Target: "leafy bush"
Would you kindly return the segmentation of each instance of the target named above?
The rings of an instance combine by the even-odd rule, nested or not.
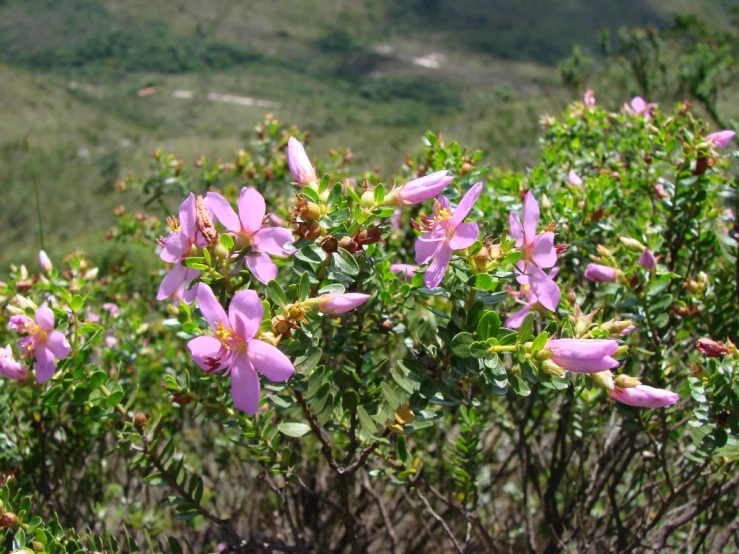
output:
[[[734,133],[712,134],[686,103],[665,110],[638,99],[618,111],[602,109],[590,94],[557,117],[543,116],[542,161],[525,174],[482,165],[482,155],[428,133],[420,156],[409,156],[392,183],[352,169],[350,151],[333,151],[317,172],[297,139],[308,136],[269,118],[258,126],[255,140],[228,161],[199,158],[193,167],[170,154],[154,152],[150,175],[118,183],[118,190],[138,197],[150,213],[120,211],[109,239],[147,244],[169,265],[136,287],[124,266],[101,275],[79,252],[53,262],[41,254],[39,270],[15,266],[0,291],[5,305],[0,395],[2,484],[0,518],[3,546],[14,552],[347,551],[568,552],[723,551],[737,544],[735,513],[739,427],[737,264],[734,182],[725,152]],[[173,197],[180,203],[179,217],[169,217]]]

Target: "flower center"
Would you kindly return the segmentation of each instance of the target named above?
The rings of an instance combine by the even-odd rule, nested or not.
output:
[[[237,334],[236,334],[232,328],[228,327],[221,322],[219,321],[215,335],[225,350],[231,351],[244,352],[246,351],[247,344],[245,340]]]

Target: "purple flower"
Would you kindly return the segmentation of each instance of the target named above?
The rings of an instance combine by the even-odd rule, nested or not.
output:
[[[517,312],[510,315],[506,320],[504,326],[510,329],[519,329],[529,312],[539,303],[539,299],[530,287],[524,286],[522,291],[519,293],[512,293],[509,287],[509,291],[519,303],[523,304],[523,308]],[[554,268],[549,275],[551,279],[555,278],[559,271],[559,268]],[[523,296],[527,297],[525,301],[520,300]]]
[[[587,267],[584,275],[586,279],[596,282],[613,282],[617,280],[618,276],[618,271],[614,268],[599,264],[590,263]]]
[[[188,344],[193,360],[206,372],[211,372],[227,369],[231,376],[231,392],[234,404],[240,410],[252,415],[256,412],[260,401],[260,384],[257,370],[271,380],[277,382],[285,381],[293,375],[294,367],[288,357],[275,347],[256,338],[264,313],[264,308],[255,291],[247,290],[238,292],[231,301],[228,315],[218,302],[212,290],[208,285],[202,283],[198,285],[197,298],[199,309],[213,331],[213,336],[202,336],[191,340]]]
[[[390,268],[391,272],[398,275],[402,278],[410,280],[418,269],[419,266],[411,264],[392,264]]]
[[[402,211],[397,209],[396,209],[390,219],[391,225],[393,229],[398,230],[400,229],[401,225]]]
[[[616,400],[620,402],[631,406],[647,408],[662,408],[674,404],[679,400],[679,396],[675,393],[664,389],[659,389],[644,385],[627,388],[615,387],[609,391],[609,395]]]
[[[473,222],[463,223],[464,220],[481,194],[483,186],[481,182],[474,185],[462,198],[455,211],[451,212],[449,201],[441,195],[434,205],[434,217],[427,225],[428,232],[420,236],[415,242],[416,264],[423,264],[432,260],[424,275],[425,284],[430,289],[436,288],[442,280],[450,261],[452,251],[465,249],[472,245],[478,238],[479,230],[478,225]]]
[[[583,99],[585,106],[589,108],[593,108],[594,107],[596,102],[594,94],[594,91],[591,89],[586,89],[584,95]]]
[[[720,148],[726,147],[735,136],[735,132],[730,130],[723,130],[707,135],[705,138],[716,146]]]
[[[630,111],[635,114],[643,114],[646,119],[651,119],[655,108],[659,105],[658,104],[652,103],[648,103],[641,97],[638,96],[633,98],[631,102]]]
[[[102,306],[103,310],[107,311],[110,315],[111,317],[116,318],[120,315],[120,310],[119,306],[113,303],[104,303]]]
[[[179,212],[179,220],[172,218],[168,220],[172,233],[165,239],[158,239],[162,249],[160,257],[163,261],[175,264],[162,281],[156,299],[161,300],[172,297],[178,289],[186,286],[201,274],[199,270],[187,268],[182,264],[190,254],[194,247],[204,246],[206,243],[196,226],[195,196],[191,193],[181,205]],[[193,301],[193,296],[186,296],[184,300],[188,303]]]
[[[46,272],[50,271],[53,267],[52,263],[50,259],[44,250],[40,250],[38,254],[39,264],[42,270]]]
[[[237,248],[242,249],[247,246],[252,246],[252,251],[245,257],[247,266],[259,281],[265,284],[277,277],[277,267],[268,255],[284,256],[292,253],[283,247],[294,240],[291,230],[280,227],[265,227],[264,221],[266,210],[265,199],[255,188],[242,188],[239,200],[239,214],[237,214],[226,199],[218,193],[208,192],[207,197],[208,206],[213,212],[218,221],[226,227],[228,231],[235,235]]]
[[[24,381],[28,375],[28,369],[26,365],[15,360],[10,345],[6,345],[6,347],[0,349],[0,376],[19,381]]]
[[[596,373],[617,367],[620,363],[611,357],[618,348],[618,344],[615,340],[601,339],[559,339],[548,341],[545,348],[551,352],[550,360],[563,368],[576,373]]]
[[[583,182],[582,178],[573,170],[570,170],[570,171],[568,175],[568,182],[573,185],[580,187],[582,186]]]
[[[342,314],[352,310],[367,301],[370,297],[370,295],[358,293],[333,293],[320,296],[317,298],[319,311],[326,314],[335,315]]]
[[[657,267],[657,261],[653,253],[647,248],[645,248],[642,253],[639,260],[639,263],[644,269],[651,270]]]
[[[416,204],[439,195],[454,178],[451,176],[447,176],[448,171],[442,170],[430,174],[410,181],[393,191],[397,199],[397,205],[402,206]]]
[[[296,180],[298,185],[302,187],[317,181],[316,173],[308,157],[302,144],[294,137],[290,137],[288,141],[287,154],[288,164],[290,172]]]
[[[517,279],[520,284],[530,285],[540,304],[551,311],[555,311],[560,300],[561,293],[559,288],[550,276],[542,270],[555,266],[557,259],[557,252],[554,246],[554,232],[549,231],[536,234],[536,230],[540,215],[539,207],[532,193],[528,191],[523,204],[523,226],[517,212],[510,212],[509,223],[511,237],[516,241],[516,247],[521,249],[522,257],[516,266],[519,273]]]
[[[39,383],[44,383],[52,377],[56,368],[56,359],[64,359],[69,355],[71,348],[66,338],[61,332],[54,330],[55,322],[53,311],[44,305],[36,310],[34,320],[24,315],[17,315],[10,318],[9,328],[17,332],[28,335],[18,341],[18,345],[25,355],[35,355],[35,364],[36,376]]]

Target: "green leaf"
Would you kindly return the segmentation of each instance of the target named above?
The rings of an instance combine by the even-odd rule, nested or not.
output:
[[[70,308],[75,312],[79,311],[84,305],[84,299],[81,295],[77,295],[72,298],[72,299],[70,303]]]
[[[477,330],[479,339],[483,341],[488,340],[486,339],[496,337],[498,330],[500,327],[500,318],[496,312],[489,311],[484,314],[478,323]]]
[[[527,383],[517,374],[513,374],[512,378],[509,381],[510,385],[517,394],[521,396],[526,396],[530,395],[531,391]]]
[[[328,206],[332,206],[340,201],[343,195],[343,191],[341,183],[336,183],[333,187],[329,195],[327,202]]]
[[[304,423],[292,422],[286,422],[278,424],[278,430],[282,433],[290,437],[297,438],[301,437],[309,433],[311,430],[310,426]]]
[[[305,186],[302,190],[303,195],[309,200],[316,204],[320,204],[320,200],[318,192],[310,186]]]
[[[376,435],[377,431],[377,425],[373,419],[369,415],[366,410],[363,406],[357,406],[357,413],[360,425],[364,432],[371,437]]]
[[[233,250],[235,244],[234,239],[231,235],[224,233],[220,235],[219,240],[222,246],[223,246],[229,251]]]
[[[406,440],[404,435],[399,435],[396,440],[396,450],[397,458],[405,465],[407,465],[409,459],[409,455],[406,444]]]
[[[268,281],[267,288],[268,294],[271,300],[276,304],[283,308],[287,305],[287,299],[285,294],[282,288],[278,282],[274,280]]]
[[[490,352],[490,346],[487,342],[479,341],[474,341],[470,346],[470,355],[477,358],[484,358],[488,356]]]
[[[475,277],[475,283],[474,288],[480,290],[487,291],[491,291],[495,289],[497,285],[497,281],[496,281],[488,274],[477,274]]]
[[[384,381],[381,385],[382,392],[384,397],[390,406],[393,410],[397,409],[401,404],[400,400],[395,389],[386,383]]]
[[[376,205],[380,205],[383,201],[385,197],[385,189],[383,185],[379,184],[375,187],[374,192],[374,202]]]
[[[464,332],[456,335],[452,340],[451,345],[452,351],[455,355],[463,358],[471,355],[470,349],[473,342],[475,342],[473,337],[470,333]]]
[[[542,349],[546,344],[548,340],[548,334],[545,330],[535,338],[533,342],[531,351],[534,353]]]
[[[348,390],[343,393],[342,399],[342,403],[343,407],[351,412],[355,412],[359,404],[360,400],[359,396],[357,392],[353,390]]]
[[[298,301],[303,300],[307,298],[310,293],[310,277],[307,271],[304,271],[301,276],[299,285],[298,290]]]
[[[531,313],[529,313],[524,320],[524,321],[519,329],[517,336],[517,343],[525,343],[532,337],[533,333],[533,325],[534,315]]]
[[[357,262],[353,255],[343,248],[338,248],[338,251],[333,254],[334,261],[338,270],[350,276],[354,276],[358,275],[360,270]]]

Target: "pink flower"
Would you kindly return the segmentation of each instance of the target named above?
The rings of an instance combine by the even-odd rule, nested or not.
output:
[[[335,315],[342,314],[352,310],[367,301],[370,297],[370,295],[358,293],[333,293],[320,296],[317,298],[319,311],[326,314]]]
[[[571,184],[579,187],[582,186],[583,182],[582,178],[573,170],[570,170],[569,174],[568,175],[568,182]]]
[[[53,267],[52,263],[50,259],[44,250],[40,250],[38,254],[39,264],[42,270],[46,272],[50,271]]]
[[[202,336],[191,340],[188,344],[193,360],[206,372],[212,372],[227,369],[231,376],[231,392],[234,404],[240,410],[252,415],[256,412],[260,401],[260,383],[257,370],[272,381],[279,382],[285,381],[293,375],[294,367],[288,357],[275,347],[256,338],[264,313],[263,306],[255,291],[250,290],[240,291],[232,298],[228,315],[218,302],[211,288],[202,282],[198,287],[197,298],[199,309],[213,331],[213,336]]]
[[[583,99],[585,106],[589,108],[593,108],[594,107],[596,102],[595,100],[594,91],[591,89],[586,89],[584,95]]]
[[[392,264],[390,268],[391,272],[398,275],[402,278],[410,280],[418,269],[419,266],[411,264]]]
[[[396,230],[400,229],[401,225],[402,211],[396,209],[390,219],[392,228]]]
[[[519,293],[513,293],[509,287],[509,291],[516,299],[516,301],[524,305],[522,309],[510,315],[506,320],[504,326],[509,329],[519,329],[529,312],[539,303],[539,299],[530,287],[526,287]],[[554,268],[549,275],[550,279],[554,279],[559,271],[558,268]],[[524,296],[526,297],[526,302],[519,299]]]
[[[536,234],[536,230],[540,215],[539,207],[532,193],[528,191],[523,204],[523,226],[517,212],[510,212],[509,223],[511,237],[516,241],[516,247],[522,250],[522,259],[515,265],[519,274],[517,279],[520,284],[530,285],[533,292],[538,299],[539,303],[549,310],[555,311],[560,300],[561,292],[550,276],[542,270],[555,266],[557,259],[557,252],[554,246],[554,232],[549,231]]]
[[[226,199],[218,193],[208,192],[207,197],[208,206],[213,212],[218,221],[236,236],[236,246],[240,249],[250,245],[253,249],[245,258],[247,266],[259,281],[266,284],[277,276],[277,267],[268,255],[284,256],[292,253],[283,246],[294,241],[291,230],[280,227],[265,227],[264,221],[266,210],[265,199],[255,188],[242,188],[239,200],[239,214],[237,214]]]
[[[120,307],[113,303],[104,303],[102,306],[103,310],[107,311],[111,316],[111,317],[116,318],[119,316],[120,312]]]
[[[624,336],[629,334],[635,330],[637,328],[633,325],[630,325],[621,331],[620,335]]]
[[[590,263],[587,267],[584,275],[586,279],[596,282],[613,282],[617,280],[618,276],[618,271],[614,268],[599,264]]]
[[[633,98],[631,102],[630,111],[635,114],[644,114],[645,119],[649,119],[653,116],[654,109],[659,105],[654,103],[648,103],[641,97],[638,96]]]
[[[705,138],[719,148],[723,148],[727,146],[734,137],[736,133],[730,130],[723,130],[707,135]]]
[[[156,299],[161,300],[172,297],[178,289],[185,287],[193,280],[200,275],[200,271],[194,269],[186,268],[183,263],[191,253],[192,249],[206,244],[204,239],[197,229],[196,224],[195,196],[191,193],[180,206],[179,213],[179,220],[173,218],[168,220],[172,233],[165,239],[158,239],[162,249],[160,257],[163,261],[175,264],[161,282]],[[194,299],[194,295],[185,295],[185,302],[189,304]]]
[[[639,263],[644,269],[651,270],[657,267],[657,261],[653,253],[647,248],[645,248],[642,253],[639,260]]]
[[[631,388],[622,388],[617,386],[609,391],[609,395],[616,400],[620,402],[631,406],[647,408],[662,408],[674,404],[679,400],[679,396],[675,393],[668,390],[655,388],[645,385],[639,385]]]
[[[118,344],[118,342],[117,338],[111,335],[107,335],[105,339],[106,345],[110,348],[112,348]]]
[[[432,260],[424,275],[425,284],[430,289],[436,288],[442,280],[450,261],[452,251],[465,249],[472,245],[478,238],[479,230],[478,225],[472,222],[464,223],[464,220],[481,194],[483,186],[481,182],[474,185],[462,198],[455,211],[451,213],[449,201],[441,195],[434,205],[434,217],[426,226],[428,232],[420,236],[415,242],[416,264],[423,264]]]
[[[394,191],[399,206],[413,205],[434,197],[441,193],[446,187],[453,180],[453,176],[447,176],[448,171],[442,170],[430,174],[413,180],[403,185]]]
[[[296,180],[298,185],[302,187],[317,181],[316,173],[308,157],[302,144],[294,137],[290,137],[288,141],[287,154],[288,164],[290,172]]]
[[[69,355],[71,348],[66,338],[61,332],[54,330],[55,320],[52,310],[44,305],[36,310],[34,319],[22,315],[12,316],[8,327],[17,332],[29,335],[18,340],[18,345],[25,355],[35,355],[35,367],[38,383],[44,383],[52,377],[56,368],[56,359],[64,359]]]
[[[5,348],[0,349],[0,376],[19,381],[23,381],[27,378],[28,372],[27,366],[21,362],[15,361],[10,345],[6,345]]]
[[[548,341],[545,348],[551,352],[550,360],[563,368],[576,373],[596,373],[617,367],[620,363],[611,357],[618,348],[618,344],[615,340],[601,339],[559,339]]]

